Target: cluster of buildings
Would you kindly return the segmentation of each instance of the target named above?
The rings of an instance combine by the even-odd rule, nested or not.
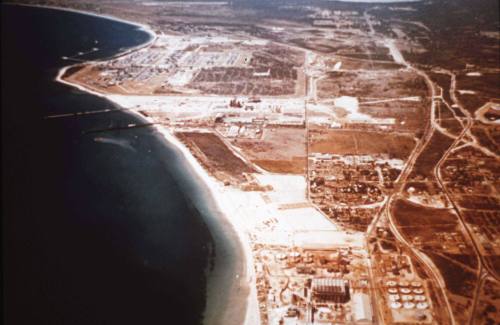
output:
[[[344,227],[357,231],[365,231],[377,213],[380,205],[385,199],[384,189],[389,189],[393,187],[393,183],[399,175],[403,167],[403,161],[398,159],[389,159],[385,156],[355,155],[341,155],[312,153],[309,160],[309,196],[313,203],[328,217]]]
[[[496,195],[497,191],[495,184],[497,178],[495,175],[497,163],[495,158],[487,156],[478,150],[470,148],[465,148],[454,154],[450,158],[446,160],[441,169],[442,177],[446,187],[454,198],[474,235],[484,256],[491,256],[500,255],[500,224],[498,216],[498,212],[500,208],[500,201]]]
[[[381,306],[383,321],[382,323],[407,323],[430,324],[433,322],[432,305],[426,279],[422,279],[415,270],[411,258],[407,255],[403,253],[394,245],[387,245],[387,241],[392,243],[395,239],[391,232],[387,228],[381,227],[377,227],[377,238],[381,239],[376,243],[377,247],[372,247],[372,261],[374,261],[372,270],[376,284],[376,289],[377,300]]]
[[[447,184],[447,188],[455,195],[480,194],[487,195],[493,192],[492,187],[496,179],[494,171],[496,159],[488,157],[479,152],[475,153],[468,151],[463,151],[459,156],[448,158],[441,169],[443,181]]]
[[[417,247],[424,247],[428,249],[433,246],[442,250],[450,254],[467,254],[467,247],[465,239],[462,233],[457,231],[433,231],[433,238],[430,242],[428,238],[423,238],[419,236],[415,236],[413,239],[413,244]]]
[[[415,182],[406,183],[404,194],[407,199],[415,203],[422,205],[438,208],[445,208],[449,207],[449,202],[446,198],[444,193],[436,182]]]
[[[340,155],[312,153],[309,157],[308,175],[309,179],[309,196],[313,203],[332,219],[344,225],[353,227],[357,230],[365,230],[377,211],[376,209],[385,198],[384,189],[393,188],[393,183],[397,178],[401,171],[403,164],[401,160],[384,157],[375,157],[368,155]]]
[[[256,251],[256,269],[259,306],[263,323],[276,324],[327,324],[355,322],[359,324],[372,324],[374,320],[373,309],[370,297],[370,289],[366,257],[364,252],[354,250],[348,247],[325,250],[289,249],[284,247],[266,247]]]
[[[104,63],[97,64],[94,68],[98,73],[92,79],[93,85],[106,89],[116,86],[124,87],[126,91],[133,93],[164,93],[173,88],[183,87],[189,85],[201,70],[213,67],[227,68],[236,67],[246,67],[252,60],[252,47],[244,44],[243,40],[215,36],[195,37],[168,35],[161,34],[151,46]],[[234,47],[237,42],[241,47]]]
[[[481,245],[483,256],[500,256],[500,224],[498,211],[479,211],[469,210],[464,213],[467,222],[471,225],[471,229]]]
[[[365,232],[372,221],[374,217],[378,212],[379,208],[368,208],[346,207],[334,207],[323,204],[318,206],[322,211],[327,216],[338,224],[348,229],[356,231]]]
[[[320,27],[327,27],[331,28],[344,30],[349,29],[354,29],[363,28],[363,30],[368,30],[368,27],[365,22],[362,15],[358,11],[354,10],[329,10],[325,9],[311,8],[315,11],[311,14],[307,16],[312,19],[312,25]]]
[[[213,106],[210,111],[210,118],[214,121],[216,130],[225,137],[230,138],[259,138],[261,137],[265,127],[277,127],[281,126],[304,127],[304,121],[303,103],[296,100],[280,100],[262,99],[255,97],[240,97],[231,99],[225,104]]]
[[[361,182],[374,184],[382,188],[392,188],[392,184],[398,177],[404,165],[403,161],[399,159],[390,159],[385,155],[344,155],[330,154],[310,153],[309,158],[310,164],[309,168],[310,172],[309,176],[311,180],[318,178],[322,178],[327,182]]]
[[[147,83],[153,82],[156,87],[161,86],[170,75],[172,75],[179,66],[178,62],[182,58],[184,49],[187,45],[187,40],[179,40],[176,42],[167,37],[161,36],[153,46],[129,54],[104,63],[99,64],[95,67],[100,73],[94,81],[102,86],[101,87],[106,88],[118,85],[122,85],[129,86],[131,90],[137,90],[138,82]],[[130,87],[133,85],[137,87]]]

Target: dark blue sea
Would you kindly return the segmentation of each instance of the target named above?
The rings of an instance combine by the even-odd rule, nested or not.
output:
[[[212,323],[217,323],[215,315],[223,312],[232,291],[236,290],[232,278],[244,266],[238,259],[239,247],[229,226],[218,228],[213,205],[206,197],[203,185],[193,178],[181,155],[152,128],[119,129],[131,123],[144,123],[139,118],[120,111],[108,113],[45,120],[46,115],[119,108],[106,100],[54,81],[59,69],[70,63],[62,59],[96,47],[100,50],[78,57],[86,60],[108,58],[124,50],[147,42],[150,36],[135,26],[97,17],[50,9],[1,5],[2,183],[4,320],[10,324],[201,324],[207,302],[207,273],[214,267],[225,270],[217,274],[221,295],[214,305],[222,310],[212,312]],[[111,131],[95,131],[108,128],[119,128]]]

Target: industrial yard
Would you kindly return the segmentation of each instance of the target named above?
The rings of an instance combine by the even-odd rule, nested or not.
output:
[[[373,316],[373,309],[370,298],[370,283],[368,272],[367,256],[363,250],[354,250],[347,247],[332,247],[327,250],[309,250],[301,249],[291,250],[286,247],[263,247],[258,250],[256,255],[257,285],[262,323],[279,324],[344,323],[348,322],[363,323],[371,323]]]

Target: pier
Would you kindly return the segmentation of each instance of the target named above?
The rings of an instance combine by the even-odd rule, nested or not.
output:
[[[72,113],[53,114],[44,116],[44,119],[53,119],[71,117],[77,117],[81,116],[98,114],[114,112],[121,111],[126,111],[131,110],[128,108],[121,108],[117,109],[107,109],[88,111],[83,111]]]

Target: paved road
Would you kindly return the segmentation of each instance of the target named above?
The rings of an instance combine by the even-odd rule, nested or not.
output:
[[[441,290],[443,298],[447,307],[447,311],[451,324],[455,325],[455,320],[453,316],[452,309],[445,290],[446,286],[439,270],[435,266],[429,258],[405,239],[396,226],[390,210],[391,204],[395,199],[399,198],[404,188],[404,185],[412,171],[416,160],[429,143],[437,124],[435,120],[436,103],[435,98],[437,93],[435,85],[426,73],[414,67],[404,59],[394,40],[386,38],[382,41],[389,50],[395,62],[403,65],[408,69],[413,71],[423,78],[431,91],[431,96],[432,100],[430,110],[430,122],[426,127],[422,137],[411,154],[405,167],[396,181],[398,190],[390,196],[383,210],[389,222],[391,230],[399,241],[412,252],[415,257],[428,269]],[[368,11],[365,11],[364,16],[366,21],[370,28],[370,34],[375,35]],[[367,238],[369,238],[382,212],[371,225],[367,234]]]
[[[458,216],[460,222],[470,239],[475,252],[479,260],[480,267],[484,267],[488,274],[497,281],[500,281],[500,278],[496,271],[491,266],[481,253],[480,246],[477,242],[476,237],[466,222],[460,209],[454,200],[451,194],[443,182],[440,170],[441,166],[449,156],[454,148],[459,145],[474,123],[474,120],[469,112],[463,108],[461,104],[457,99],[455,95],[456,85],[456,76],[452,72],[448,72],[452,75],[451,82],[450,93],[455,105],[463,112],[466,117],[466,125],[460,134],[456,138],[454,142],[444,154],[439,162],[435,165],[434,172],[435,176],[447,199],[451,202],[454,209]]]

